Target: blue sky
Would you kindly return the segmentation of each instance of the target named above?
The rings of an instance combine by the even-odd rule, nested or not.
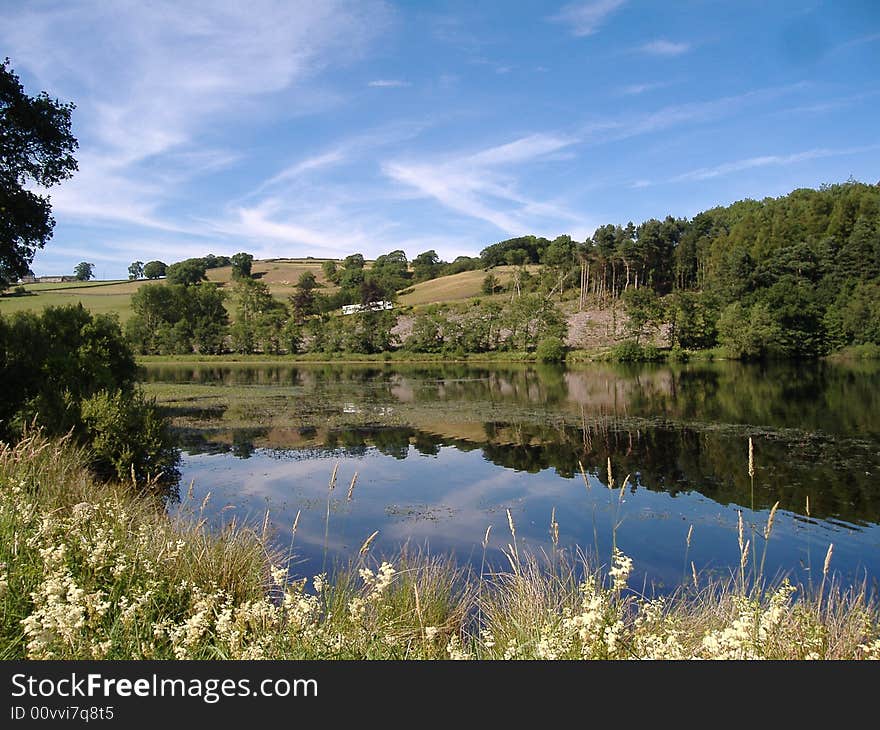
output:
[[[3,0],[0,46],[30,94],[43,90],[75,105],[74,132],[80,142],[78,174],[49,191],[57,223],[53,238],[34,260],[36,274],[71,273],[77,261],[93,261],[98,278],[126,278],[129,262],[248,251],[258,257],[367,255],[402,249],[411,257],[432,248],[446,261],[518,234],[587,238],[598,225],[694,213],[745,198],[760,198],[849,179],[880,182],[880,3],[849,1],[589,0],[585,2],[502,2],[186,1]]]

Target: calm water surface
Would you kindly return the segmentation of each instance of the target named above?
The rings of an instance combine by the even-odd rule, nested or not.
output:
[[[748,366],[736,363],[703,363],[672,366],[592,366],[576,369],[538,367],[290,365],[265,367],[151,366],[145,369],[146,386],[171,404],[183,448],[180,510],[198,506],[210,491],[205,513],[218,527],[232,520],[262,524],[267,509],[275,545],[295,555],[294,573],[307,576],[353,556],[369,535],[378,529],[372,552],[394,554],[404,543],[454,555],[479,567],[483,560],[482,540],[491,525],[486,561],[500,566],[509,538],[507,509],[515,521],[520,547],[552,554],[551,515],[559,525],[559,549],[582,549],[607,565],[613,540],[637,565],[634,581],[658,592],[671,590],[696,569],[726,576],[739,565],[737,525],[740,512],[759,561],[766,548],[762,532],[773,503],[780,505],[766,552],[765,575],[785,573],[806,584],[819,580],[828,543],[834,543],[832,566],[843,583],[865,580],[874,588],[880,573],[880,365],[820,363]],[[755,444],[755,477],[748,475],[748,438]],[[291,546],[291,528],[298,511],[301,517]],[[615,490],[608,489],[608,458]],[[327,487],[336,468],[336,488]]]

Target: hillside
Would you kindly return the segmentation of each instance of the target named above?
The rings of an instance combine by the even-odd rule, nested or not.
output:
[[[126,321],[132,314],[130,303],[131,295],[143,285],[159,283],[143,279],[135,281],[125,280],[26,284],[23,288],[31,294],[27,296],[16,296],[9,292],[0,298],[0,314],[10,314],[17,311],[39,311],[47,307],[81,303],[87,309],[93,313],[116,313],[122,322]],[[273,296],[283,301],[291,294],[300,275],[307,271],[313,273],[324,291],[336,288],[328,282],[321,269],[322,259],[272,259],[253,262],[252,274],[267,283]],[[207,270],[208,280],[217,283],[222,287],[229,287],[231,280],[231,266]]]
[[[419,283],[405,290],[398,300],[400,304],[406,306],[455,302],[481,296],[483,283],[487,274],[484,270],[479,269],[437,278]],[[509,266],[501,266],[493,269],[492,273],[496,276],[501,286],[505,286],[510,280],[515,267]]]
[[[40,311],[46,307],[80,303],[93,314],[116,313],[123,324],[132,316],[131,297],[141,286],[160,283],[164,280],[116,280],[102,281],[26,284],[24,288],[30,295],[18,296],[9,292],[0,298],[0,315],[23,311]],[[405,338],[410,334],[415,316],[424,306],[439,304],[461,305],[470,300],[487,298],[482,289],[486,271],[479,269],[445,276],[419,283],[402,291],[398,303],[403,310],[394,331],[398,337]],[[573,310],[574,301],[565,301],[563,305],[568,326],[567,344],[572,347],[593,348],[610,346],[621,339],[623,322],[622,311],[615,316],[610,308],[578,312]],[[323,259],[259,259],[253,262],[252,273],[256,278],[268,284],[271,295],[284,303],[292,293],[301,274],[311,271],[324,293],[335,291],[336,287],[328,281],[322,269]],[[208,280],[231,290],[231,266],[207,270]],[[516,266],[499,266],[492,269],[500,287],[507,287]],[[540,267],[530,264],[527,269],[534,274]],[[226,306],[233,314],[234,304],[227,299]],[[509,295],[497,293],[494,298],[505,300]]]
[[[30,296],[16,296],[8,292],[6,296],[0,297],[0,314],[9,314],[17,311],[40,310],[46,307],[80,303],[94,313],[116,312],[124,323],[131,315],[130,300],[132,294],[145,284],[158,283],[150,280],[101,281],[27,284],[23,286]],[[463,272],[419,283],[405,290],[399,299],[400,306],[413,307],[428,304],[459,302],[481,296],[485,270]],[[315,277],[323,294],[334,291],[338,288],[328,281],[322,269],[323,259],[282,259],[254,260],[252,267],[252,276],[268,284],[271,294],[283,302],[294,292],[296,282],[303,273],[311,272]],[[224,288],[231,288],[231,266],[226,266],[207,270],[208,281],[217,283]],[[509,282],[514,266],[500,266],[492,270],[502,287]],[[365,268],[370,269],[370,261]]]

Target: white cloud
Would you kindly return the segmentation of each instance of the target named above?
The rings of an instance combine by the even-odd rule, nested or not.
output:
[[[874,33],[855,38],[849,41],[842,43],[833,49],[835,51],[849,48],[861,45],[880,41],[880,33]]]
[[[52,193],[59,220],[67,215],[78,219],[126,221],[135,225],[171,229],[189,229],[188,221],[161,220],[175,201],[181,184],[220,166],[231,164],[243,154],[224,136],[226,125],[247,124],[276,113],[295,115],[336,102],[333,95],[311,90],[311,79],[324,68],[354,59],[383,27],[386,13],[382,3],[330,0],[321,3],[257,0],[244,4],[231,0],[181,4],[173,0],[107,3],[97,0],[70,3],[59,0],[5,9],[0,42],[15,60],[15,70],[33,75],[39,84],[61,98],[75,100],[74,131],[80,142],[80,172]]]
[[[835,149],[814,149],[787,155],[771,155],[754,157],[721,164],[715,166],[696,169],[673,177],[668,181],[675,182],[700,181],[760,167],[773,166],[785,166],[816,159],[857,154],[880,149],[880,144],[860,147]]]
[[[412,162],[388,162],[383,167],[384,173],[393,180],[416,190],[421,196],[432,199],[449,209],[466,216],[487,222],[508,234],[519,234],[536,231],[551,218],[557,223],[562,220],[576,224],[580,229],[589,227],[583,219],[551,201],[536,200],[520,192],[517,177],[509,168],[548,159],[551,155],[576,143],[575,138],[541,134],[535,134],[474,153],[444,158],[440,161]]]
[[[542,157],[577,143],[577,139],[570,137],[565,137],[543,134],[533,134],[502,145],[495,146],[463,158],[464,162],[469,165],[486,166],[520,163]]]
[[[289,165],[262,183],[244,198],[250,198],[258,195],[268,189],[284,184],[293,183],[308,173],[313,173],[352,163],[367,153],[390,144],[398,144],[416,136],[425,128],[426,124],[412,123],[394,123],[371,130],[365,133],[341,140],[329,149],[296,162]]]
[[[607,17],[624,4],[626,0],[592,0],[588,2],[577,2],[566,5],[555,15],[550,18],[551,21],[564,23],[570,26],[572,34],[579,37],[588,36],[596,33]]]
[[[723,163],[713,166],[694,169],[661,181],[663,183],[698,182],[758,168],[788,166],[811,160],[860,154],[880,149],[880,145],[869,145],[860,147],[846,148],[819,148],[786,155],[771,155],[757,156]],[[632,182],[630,188],[642,188],[661,184],[656,181],[642,179]]]
[[[618,93],[625,96],[634,95],[639,95],[651,91],[670,86],[673,82],[655,82],[653,83],[647,83],[627,85],[621,88]]]
[[[668,106],[640,116],[595,121],[583,126],[579,132],[580,138],[595,144],[617,141],[645,134],[657,132],[681,125],[696,124],[715,120],[734,115],[744,109],[759,103],[773,100],[805,88],[806,84],[797,83],[789,85],[756,90],[737,95],[708,100]]]
[[[384,88],[392,88],[407,87],[411,85],[410,82],[396,79],[379,79],[371,81],[367,84],[369,87]]]
[[[676,56],[681,55],[687,52],[692,48],[691,44],[684,42],[674,42],[662,39],[658,39],[644,44],[638,47],[637,50],[648,55],[661,56]]]

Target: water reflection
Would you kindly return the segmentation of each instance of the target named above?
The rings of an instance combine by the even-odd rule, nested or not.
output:
[[[150,367],[144,380],[180,388],[169,400],[185,451],[184,480],[226,482],[229,502],[243,508],[248,494],[258,494],[278,512],[279,523],[320,499],[332,459],[348,465],[351,471],[372,470],[373,493],[359,500],[359,509],[337,506],[349,516],[352,544],[381,527],[384,539],[431,536],[433,546],[472,551],[490,518],[512,505],[526,524],[522,533],[543,546],[551,508],[571,519],[572,542],[601,542],[595,515],[609,513],[595,495],[586,499],[587,487],[607,492],[609,458],[617,486],[629,474],[629,507],[637,509],[642,560],[669,581],[682,567],[662,554],[661,545],[675,555],[683,538],[671,524],[702,522],[710,526],[704,563],[722,565],[736,550],[736,540],[726,544],[738,507],[758,521],[776,501],[791,520],[778,532],[791,534],[780,553],[804,571],[803,545],[797,546],[805,529],[845,531],[835,538],[835,555],[852,570],[869,565],[876,572],[880,494],[875,477],[880,468],[880,368],[870,364],[851,366],[817,363],[749,366],[733,362],[644,367],[594,366],[588,368],[360,365],[306,365],[262,367]],[[315,480],[292,503],[278,496],[294,478]],[[753,481],[747,473],[747,442],[750,435],[756,444],[757,472]],[[339,554],[344,554],[346,536],[337,534]],[[603,528],[608,535],[614,523],[608,517]]]

